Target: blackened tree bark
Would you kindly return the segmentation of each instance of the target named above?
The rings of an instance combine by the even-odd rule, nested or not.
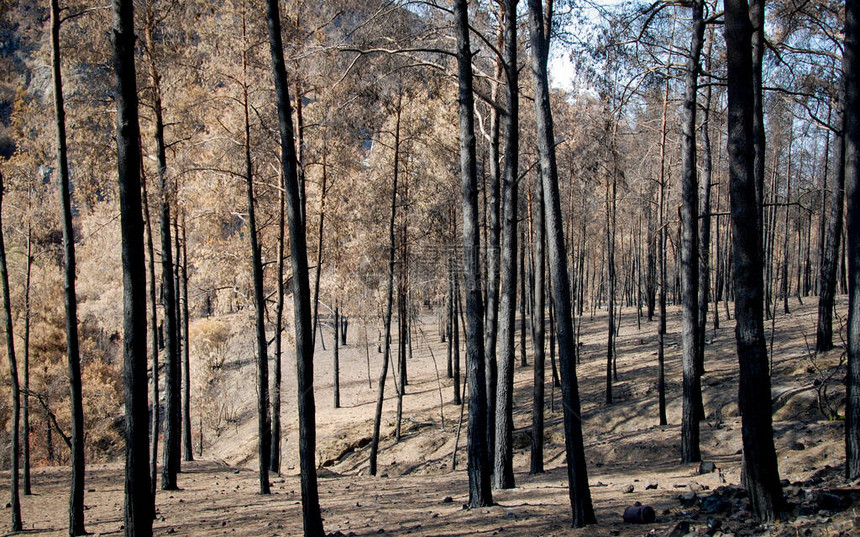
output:
[[[315,275],[313,302],[313,331],[314,341],[316,341],[316,336],[319,325],[318,309],[319,303],[319,295],[324,239],[324,230],[326,206],[327,188],[327,160],[326,162],[327,149],[324,142],[322,170],[321,192],[320,201],[320,208],[317,243]],[[302,194],[303,201],[302,206],[304,212],[304,194]],[[300,192],[304,192],[304,186]]]
[[[491,467],[495,467],[495,439],[496,405],[498,374],[497,345],[499,333],[501,240],[500,233],[501,228],[500,219],[501,174],[499,149],[500,143],[500,125],[498,108],[494,106],[490,109],[489,171],[490,181],[488,198],[485,202],[485,208],[489,214],[487,218],[487,245],[486,268],[487,274],[485,348],[487,391],[487,412],[488,454]],[[497,49],[502,50],[504,46],[504,25],[506,4],[501,1],[498,6],[499,31],[497,37]],[[497,99],[499,82],[502,78],[504,59],[496,57],[494,79],[492,83],[492,97]]]
[[[666,188],[666,167],[665,163],[667,124],[667,111],[669,96],[669,78],[667,73],[665,84],[661,126],[661,139],[660,150],[661,154],[660,173],[658,188],[657,229],[657,271],[658,281],[657,285],[658,319],[658,413],[659,425],[667,425],[665,382],[665,356],[666,312],[667,270],[665,206]]]
[[[533,378],[532,427],[532,450],[530,460],[530,474],[543,473],[543,439],[544,417],[545,365],[545,338],[544,313],[546,306],[545,278],[546,270],[545,262],[546,224],[543,187],[537,189],[535,233],[535,303],[537,324],[534,331],[535,335],[535,352],[533,360]],[[550,347],[555,346],[552,341]]]
[[[277,274],[276,279],[278,287],[276,294],[274,346],[273,351],[274,356],[273,375],[271,398],[272,423],[271,430],[270,471],[280,475],[281,447],[281,395],[282,373],[282,343],[284,296],[284,280],[285,220],[284,194],[283,189],[279,189],[278,242],[278,249]]]
[[[158,358],[159,348],[157,304],[158,285],[155,275],[155,260],[151,221],[151,214],[149,210],[147,184],[145,168],[141,166],[140,172],[145,238],[147,270],[149,278],[148,294],[150,309],[150,313],[151,377],[150,453],[149,457],[150,481],[150,492],[153,503],[152,512],[154,517],[158,482],[157,463],[160,426],[159,379],[159,362]]]
[[[696,129],[698,80],[704,36],[704,0],[695,0],[692,4],[692,36],[685,77],[685,90],[683,106],[682,187],[681,217],[682,221],[681,262],[682,307],[682,353],[683,387],[682,432],[681,450],[683,463],[697,462],[701,460],[699,441],[699,418],[702,405],[701,380],[698,370],[698,335],[699,325],[698,286],[699,282],[698,207],[698,190]]]
[[[267,0],[267,21],[278,112],[281,149],[281,161],[286,193],[292,264],[296,343],[297,385],[299,424],[299,452],[304,534],[308,537],[321,537],[325,534],[320,510],[315,455],[316,442],[314,393],[313,386],[313,358],[314,350],[305,225],[302,219],[302,211],[297,172],[297,163],[293,132],[287,75],[284,59],[279,6],[279,0]]]
[[[149,55],[150,76],[152,80],[153,108],[155,119],[155,128],[156,154],[159,184],[159,196],[163,298],[164,304],[165,354],[164,358],[165,374],[165,413],[163,459],[161,481],[161,490],[176,490],[180,461],[181,431],[181,388],[180,384],[181,366],[179,351],[176,290],[174,277],[173,248],[170,229],[171,225],[170,189],[167,174],[166,149],[160,86],[160,76],[153,53],[154,13],[147,13],[144,36]]]
[[[547,236],[552,282],[557,318],[556,327],[559,347],[565,434],[565,444],[568,467],[569,492],[572,514],[572,525],[578,527],[596,523],[588,482],[582,430],[580,401],[575,369],[575,343],[571,313],[570,283],[564,246],[563,225],[560,205],[554,137],[547,69],[550,34],[550,25],[545,23],[552,20],[551,2],[549,12],[544,15],[540,0],[528,0],[530,40],[532,47],[532,68],[535,90],[535,107],[539,155],[546,211]]]
[[[183,334],[184,322],[181,292],[181,272],[182,254],[179,235],[178,215],[179,211],[178,205],[174,205],[174,209],[171,220],[173,231],[172,236],[174,248],[174,268],[173,272],[175,295],[176,334],[177,342],[176,353],[179,365],[177,367],[178,371],[177,384],[179,411],[179,437],[177,441],[177,458],[179,462],[176,470],[181,473],[181,466],[183,446],[183,441],[185,436],[184,423],[185,410],[183,404],[185,370],[184,372],[183,355],[185,340]],[[174,181],[172,187],[171,197],[175,204],[178,191],[178,184]]]
[[[339,308],[336,298],[334,304],[334,325],[333,348],[333,404],[334,408],[340,408],[339,357],[339,352],[340,340],[339,336],[340,328],[340,315]]]
[[[656,302],[657,288],[657,235],[656,222],[653,215],[654,211],[650,202],[646,202],[645,211],[647,231],[646,234],[646,270],[645,297],[647,317],[649,322],[653,320]]]
[[[520,347],[520,359],[521,367],[527,367],[526,336],[526,318],[527,288],[525,264],[526,255],[525,240],[525,231],[521,230],[519,235],[520,241],[519,265],[518,278],[520,282],[520,297],[519,301],[520,325],[520,333],[519,337]]]
[[[749,0],[749,16],[752,26],[752,56],[753,124],[754,167],[753,169],[759,233],[763,231],[763,217],[765,162],[766,158],[765,151],[766,137],[764,119],[763,84],[763,58],[765,42],[764,35],[765,10],[764,8],[765,0]]]
[[[446,266],[448,282],[446,312],[446,336],[447,343],[446,347],[447,371],[447,378],[453,378],[453,364],[452,359],[453,351],[452,346],[454,312],[453,291],[453,275],[449,259]]]
[[[261,247],[258,236],[255,206],[255,197],[253,183],[253,166],[251,154],[250,123],[247,77],[247,59],[243,51],[243,78],[242,89],[244,128],[244,171],[248,208],[248,225],[252,259],[255,314],[257,398],[259,478],[260,494],[270,494],[270,486],[268,476],[271,451],[271,428],[268,387],[268,353],[265,329],[266,302],[264,291],[264,278]],[[243,16],[243,38],[245,33],[245,22]]]
[[[493,505],[490,482],[491,473],[487,447],[487,407],[483,336],[484,313],[479,262],[479,217],[477,199],[477,166],[474,124],[474,101],[467,0],[454,0],[454,11],[457,39],[457,56],[459,97],[461,191],[463,211],[464,275],[466,290],[466,354],[469,400],[468,443],[469,507],[473,508]]]
[[[816,352],[825,352],[833,348],[833,332],[832,325],[834,298],[836,287],[836,274],[839,263],[839,255],[843,223],[843,210],[844,204],[846,171],[845,166],[845,137],[846,115],[842,112],[842,132],[835,132],[836,158],[836,176],[832,188],[829,223],[827,229],[826,241],[821,259],[821,268],[819,278],[819,296],[816,339]]]
[[[389,247],[386,304],[384,319],[383,361],[378,388],[378,392],[369,459],[369,475],[377,475],[377,460],[385,387],[390,358],[391,340],[391,322],[393,311],[393,295],[396,245],[395,230],[399,168],[400,107],[398,102],[395,129],[393,179],[389,225]],[[452,307],[452,320],[456,323],[456,310]]]
[[[739,407],[742,417],[743,453],[743,481],[749,493],[752,511],[757,518],[767,521],[773,520],[784,505],[773,438],[770,380],[763,324],[762,235],[756,227],[758,212],[754,168],[753,119],[754,113],[753,68],[751,40],[753,29],[746,0],[725,0],[729,134],[728,141],[735,293],[736,336],[739,362]]]
[[[75,286],[76,266],[73,225],[72,221],[64,103],[59,38],[61,20],[58,0],[51,0],[51,39],[54,109],[57,134],[57,167],[63,231],[65,322],[67,350],[71,415],[71,459],[72,473],[69,506],[69,536],[86,535],[84,521],[84,481],[85,477],[84,424],[78,328],[76,290]]]
[[[20,389],[14,345],[14,337],[8,274],[5,245],[1,225],[0,228],[0,286],[2,286],[7,356],[9,364],[12,396],[12,419],[10,435],[10,490],[11,532],[17,532],[22,531],[22,519],[20,501],[20,480],[19,462],[20,440],[19,434],[20,428]],[[0,172],[0,223],[2,223],[2,205],[4,190],[2,172]]]
[[[712,178],[712,150],[710,138],[710,114],[712,95],[712,89],[710,83],[705,90],[705,102],[703,108],[702,139],[703,156],[702,163],[702,176],[703,182],[701,190],[702,197],[701,204],[701,226],[699,232],[699,274],[698,297],[697,372],[700,377],[704,372],[704,354],[707,314],[710,297],[710,252],[711,230],[711,200]],[[705,69],[709,69],[713,40],[710,39],[705,59]],[[704,419],[704,408],[698,419]]]
[[[190,349],[188,291],[188,270],[187,243],[185,217],[183,213],[181,246],[182,260],[180,266],[181,297],[182,321],[182,360],[183,364],[182,387],[182,401],[183,461],[193,461],[193,435],[191,421],[191,396],[190,367]]]
[[[460,364],[460,319],[462,316],[461,307],[459,278],[456,271],[457,265],[452,255],[450,264],[453,277],[452,282],[452,290],[453,308],[452,312],[453,334],[452,338],[453,354],[452,360],[453,362],[453,404],[458,405],[462,404]]]
[[[846,99],[845,108],[845,154],[847,214],[847,252],[849,281],[848,344],[848,392],[846,416],[846,472],[849,479],[856,479],[860,474],[860,88],[858,84],[858,72],[860,68],[860,56],[858,52],[858,26],[860,22],[860,6],[856,0],[846,1],[846,15],[843,63]]]
[[[514,367],[516,359],[515,350],[517,279],[517,242],[519,126],[519,113],[516,12],[518,0],[507,0],[499,6],[504,11],[504,49],[506,109],[505,123],[506,127],[504,176],[502,189],[503,203],[503,212],[501,246],[501,294],[499,336],[498,374],[495,406],[497,418],[493,432],[495,437],[494,474],[495,488],[510,488],[514,486],[512,441],[513,429],[513,389]]]
[[[126,443],[124,533],[126,537],[150,537],[152,533],[153,505],[148,468],[148,439],[146,286],[140,180],[141,170],[140,134],[136,75],[134,61],[135,54],[134,9],[132,0],[114,0],[112,33],[117,113],[117,154],[121,219],[124,300],[123,304],[124,344],[125,439]]]
[[[607,340],[605,386],[605,403],[608,405],[613,403],[612,389],[613,385],[613,367],[615,355],[615,344],[616,328],[615,324],[616,280],[615,255],[615,211],[617,192],[617,183],[615,174],[618,170],[613,170],[613,176],[607,183],[605,201],[605,231],[607,266],[607,317],[608,321]],[[613,152],[615,152],[615,143],[613,139]]]
[[[24,396],[22,400],[22,424],[23,438],[22,447],[23,469],[23,495],[32,495],[31,484],[30,445],[29,438],[31,429],[29,415],[29,357],[31,304],[30,299],[32,266],[34,261],[32,253],[32,223],[28,220],[27,227],[27,234],[26,268],[24,302],[24,328],[22,369]],[[31,201],[28,194],[28,203]]]

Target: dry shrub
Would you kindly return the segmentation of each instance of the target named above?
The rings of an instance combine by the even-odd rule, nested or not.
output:
[[[238,411],[237,398],[226,392],[229,388],[223,381],[225,375],[224,366],[229,354],[229,345],[233,336],[231,327],[226,322],[211,318],[196,320],[190,327],[190,350],[192,393],[196,401],[193,406],[197,412],[196,420],[206,430],[219,437],[229,425],[236,422]]]

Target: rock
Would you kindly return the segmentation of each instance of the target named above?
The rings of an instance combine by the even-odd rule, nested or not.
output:
[[[375,533],[380,534],[384,534],[385,532],[385,530],[381,528]]]
[[[806,504],[802,504],[797,509],[797,516],[811,516],[815,514],[817,510],[814,505]]]
[[[634,486],[630,484],[627,484],[622,490],[623,493],[628,494],[633,492],[634,490]]]
[[[678,497],[680,502],[683,507],[691,507],[697,503],[698,499],[696,493],[692,492],[686,492]]]
[[[741,521],[749,520],[752,516],[751,512],[744,509],[742,509],[730,516],[730,520]]]
[[[842,496],[825,492],[820,492],[816,499],[816,504],[819,509],[824,510],[840,510],[850,506],[850,500]]]
[[[732,505],[715,493],[701,500],[701,509],[703,513],[712,514],[729,511]]]
[[[450,496],[446,496],[443,500],[442,504],[443,503],[451,503],[453,502],[453,498]]]
[[[654,490],[658,489],[658,483],[653,481],[652,481],[645,485],[645,490]]]
[[[802,451],[806,449],[806,447],[803,443],[799,442],[795,442],[790,446],[790,450],[795,451]]]
[[[707,520],[707,525],[709,532],[715,532],[721,529],[723,525],[723,521],[721,519],[711,516],[709,516]]]
[[[788,498],[798,498],[802,497],[803,489],[795,486],[790,485],[783,488],[784,495]]]
[[[711,462],[701,462],[699,466],[698,472],[700,475],[714,472],[716,469],[715,463]]]
[[[671,530],[665,534],[665,537],[683,537],[687,535],[690,531],[690,523],[687,521],[681,521]]]
[[[704,490],[704,487],[700,484],[696,482],[689,482],[688,485],[689,490],[695,493],[698,493]]]

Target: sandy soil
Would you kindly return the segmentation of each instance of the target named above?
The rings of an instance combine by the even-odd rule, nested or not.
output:
[[[604,404],[606,317],[584,318],[581,363],[578,367],[591,489],[599,525],[577,530],[570,529],[559,390],[552,388],[548,364],[546,474],[528,476],[529,443],[525,428],[530,422],[532,369],[517,367],[515,383],[515,489],[494,492],[498,506],[470,511],[461,508],[468,498],[465,465],[465,428],[460,438],[457,470],[451,469],[460,408],[452,404],[453,382],[445,377],[445,344],[440,342],[433,314],[426,311],[416,335],[403,409],[403,436],[394,443],[396,397],[391,374],[387,386],[378,477],[367,476],[368,448],[363,446],[371,433],[381,356],[376,350],[376,329],[369,327],[370,345],[365,347],[363,328],[353,321],[347,347],[341,349],[341,409],[332,408],[332,359],[330,331],[325,333],[327,350],[318,349],[315,367],[321,502],[326,530],[335,535],[528,535],[626,536],[667,535],[680,523],[689,522],[692,534],[706,535],[708,519],[723,523],[718,535],[860,535],[860,518],[855,518],[850,491],[835,490],[841,500],[837,506],[821,490],[846,485],[841,478],[844,465],[843,422],[826,420],[818,409],[815,381],[840,362],[841,349],[811,361],[804,338],[814,339],[815,299],[807,299],[804,306],[792,301],[793,313],[776,317],[773,339],[775,434],[781,472],[789,499],[800,506],[787,521],[762,527],[749,520],[735,487],[740,483],[741,429],[736,405],[737,367],[732,326],[721,307],[721,329],[709,329],[704,386],[707,421],[702,423],[702,459],[715,463],[717,471],[699,476],[697,465],[680,465],[680,340],[676,309],[670,309],[667,355],[668,426],[657,426],[656,324],[643,321],[638,329],[634,310],[625,308],[618,344],[618,374],[613,405]],[[184,463],[179,491],[159,493],[156,534],[264,536],[301,534],[296,432],[294,363],[289,357],[284,366],[284,475],[273,477],[273,495],[260,497],[254,471],[256,446],[252,351],[235,352],[226,365],[224,396],[234,401],[237,419],[219,438],[204,431],[204,451],[198,462]],[[22,498],[26,534],[66,535],[68,469],[40,467],[33,474],[34,496]],[[110,464],[87,468],[87,530],[99,535],[122,534],[122,465]],[[621,513],[636,501],[655,507],[658,521],[645,525],[623,524]],[[714,493],[725,499],[727,511],[708,515],[701,502]],[[830,395],[841,402],[843,369],[828,383]],[[696,492],[695,505],[683,507],[679,495]],[[840,297],[837,312],[846,311],[846,297]],[[672,536],[688,534],[679,528]]]

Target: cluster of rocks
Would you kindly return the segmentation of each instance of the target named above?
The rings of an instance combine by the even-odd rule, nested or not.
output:
[[[751,509],[749,496],[746,490],[737,486],[722,486],[712,491],[695,483],[690,483],[688,491],[678,495],[679,508],[664,510],[661,517],[650,520],[659,523],[676,522],[667,530],[652,529],[647,535],[658,537],[732,537],[758,536],[779,537],[815,535],[834,537],[860,535],[860,517],[855,516],[849,508],[860,503],[860,487],[822,487],[820,482],[791,482],[783,481],[782,485],[789,510],[781,513],[779,522],[772,524],[761,524],[755,521]],[[625,520],[632,522],[645,522],[629,517],[625,515]]]

